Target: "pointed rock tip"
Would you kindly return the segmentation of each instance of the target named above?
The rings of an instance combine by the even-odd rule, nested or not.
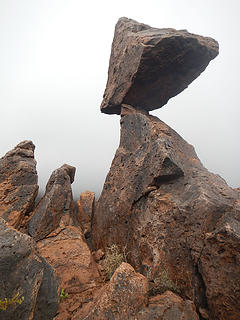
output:
[[[35,146],[31,140],[25,140],[21,142],[15,147],[18,148],[30,150],[34,150],[33,151],[35,150]]]
[[[71,183],[75,182],[74,181],[74,180],[76,169],[75,167],[67,164],[65,164],[61,166],[61,169],[64,169],[69,176],[70,178]]]

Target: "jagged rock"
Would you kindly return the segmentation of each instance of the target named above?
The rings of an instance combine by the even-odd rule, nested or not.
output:
[[[81,193],[79,200],[77,200],[77,219],[82,229],[85,236],[86,238],[91,232],[91,223],[93,215],[94,210],[95,198],[95,192],[86,191]]]
[[[134,316],[144,307],[146,306],[148,299],[148,282],[146,278],[142,275],[136,272],[130,265],[126,263],[122,263],[117,269],[114,273],[109,283],[103,288],[99,294],[98,299],[94,302],[91,310],[86,317],[82,318],[77,313],[72,320],[82,319],[89,320],[108,320],[112,319],[116,320],[131,319],[136,319]]]
[[[223,222],[218,224],[217,228],[212,232],[206,234],[205,241],[199,265],[199,269],[203,277],[203,279],[206,284],[206,294],[209,305],[212,311],[212,319],[237,319],[240,314],[240,235],[240,222],[232,217],[230,217],[226,214]],[[226,311],[227,310],[228,314],[226,317]],[[223,309],[222,306],[226,306]]]
[[[101,111],[110,114],[120,114],[121,110],[121,104],[129,104],[139,109],[152,110],[159,108],[166,104],[170,98],[175,96],[185,89],[189,84],[203,72],[211,60],[217,56],[218,52],[218,43],[213,39],[189,33],[185,30],[165,29],[152,28],[148,25],[142,24],[130,19],[124,18],[120,18],[115,28],[114,41],[113,39],[108,75],[108,79],[106,88],[101,106]]]
[[[20,319],[24,320],[39,319],[53,319],[58,307],[58,299],[56,282],[50,266],[37,254],[34,241],[28,236],[19,232],[12,228],[8,227],[4,220],[0,217],[0,271],[1,275],[0,280],[0,320],[11,320]],[[5,298],[12,300],[13,297],[18,295],[18,298],[24,298],[21,304],[17,303],[12,303],[8,304],[6,310],[3,310],[4,302]],[[37,309],[37,314],[35,313]]]
[[[228,186],[222,178],[207,171],[200,162],[192,146],[188,144],[173,130],[157,118],[138,112],[130,107],[125,106],[122,113],[120,145],[115,156],[109,173],[106,179],[102,193],[96,205],[92,228],[93,244],[95,250],[102,248],[104,251],[113,244],[120,246],[127,254],[127,259],[136,270],[146,275],[152,284],[154,294],[158,293],[159,285],[164,280],[168,286],[177,290],[194,302],[198,309],[209,311],[209,319],[226,320],[224,319],[238,320],[240,311],[239,284],[236,276],[240,274],[240,247],[238,225],[240,220],[239,193]]]
[[[28,231],[31,236],[37,241],[43,238],[57,228],[63,214],[68,213],[73,213],[74,208],[73,201],[72,193],[71,184],[74,180],[75,168],[66,164],[65,164],[53,172],[47,184],[45,193],[43,197],[40,201],[35,209],[31,218],[28,225]]]
[[[63,288],[63,297],[58,310],[55,320],[61,320],[72,319],[72,313],[79,308],[81,308],[92,299],[94,291],[98,289],[99,284],[101,281],[97,266],[93,259],[89,248],[79,227],[74,226],[71,218],[68,213],[61,217],[58,228],[57,228],[42,240],[38,241],[37,245],[39,252],[54,269],[55,270],[59,285],[59,296],[61,292]],[[69,296],[65,299],[64,299],[66,292]]]
[[[34,151],[35,147],[31,141],[23,141],[17,145],[14,149],[8,152],[5,156],[0,159],[0,216],[6,220],[10,225],[17,229],[19,229],[24,218],[32,209],[38,190],[37,180],[38,180],[36,169],[36,162],[34,159]]]
[[[169,291],[155,297],[148,297],[148,282],[146,277],[136,272],[130,265],[124,262],[117,269],[114,273],[109,283],[104,286],[99,292],[97,297],[92,303],[92,305],[87,315],[80,312],[75,313],[73,320],[83,319],[88,320],[146,320],[159,319],[174,320],[197,320],[199,319],[194,306],[193,302],[189,300],[185,301],[175,294]]]
[[[174,320],[199,320],[195,307],[192,301],[188,300],[185,301],[175,294],[170,291],[166,291],[164,294],[149,298],[149,302],[148,307],[140,311],[136,319],[139,320],[151,320],[155,319]]]

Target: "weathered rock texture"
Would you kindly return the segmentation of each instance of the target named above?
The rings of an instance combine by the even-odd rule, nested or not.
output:
[[[58,320],[63,320],[72,319],[72,313],[79,308],[81,308],[86,304],[93,299],[93,294],[95,290],[97,290],[101,279],[96,264],[93,259],[89,248],[79,227],[74,226],[71,217],[66,213],[61,219],[57,228],[42,240],[38,241],[37,245],[39,252],[54,269],[55,270],[59,285],[59,295],[62,289],[69,295],[66,299],[63,298],[60,304],[57,316],[53,319]]]
[[[0,297],[1,303],[6,298],[11,300],[15,295],[19,294],[19,298],[24,297],[22,304],[9,304],[6,310],[0,310],[0,320],[13,320],[17,319],[28,320],[52,319],[56,313],[58,306],[58,298],[56,281],[51,268],[36,252],[34,241],[28,236],[8,227],[4,220],[0,217],[0,289]]]
[[[3,218],[12,226],[19,229],[24,218],[32,209],[38,191],[36,166],[36,162],[34,159],[34,151],[35,147],[31,141],[23,141],[17,145],[14,149],[8,152],[4,157],[0,159],[0,216]]]
[[[203,72],[211,60],[217,56],[218,52],[218,43],[213,39],[189,33],[185,30],[165,29],[152,28],[148,25],[142,24],[130,19],[125,18],[121,18],[116,25],[110,60],[107,85],[101,107],[102,112],[111,114],[115,113],[120,115],[121,109],[121,104],[128,104],[133,106],[138,109],[151,110],[159,108],[166,104],[171,97],[175,96],[185,89],[189,84]]]
[[[110,281],[101,291],[97,300],[94,304],[90,313],[83,319],[88,320],[108,320],[113,319],[117,320],[128,319],[135,319],[136,314],[144,307],[146,306],[148,299],[148,282],[146,278],[142,275],[136,272],[130,265],[126,263],[122,263],[120,267],[116,270],[112,277]],[[77,314],[74,319],[79,319]]]
[[[75,313],[73,320],[83,319],[86,320],[142,320],[162,319],[167,320],[199,320],[194,305],[190,300],[184,301],[178,296],[172,292],[168,291],[163,294],[149,299],[148,294],[148,282],[146,277],[138,273],[127,263],[122,263],[117,269],[113,275],[109,283],[104,286],[99,292],[96,298],[93,302],[89,312],[85,315],[79,312]]]
[[[195,307],[192,301],[188,300],[185,301],[175,294],[170,291],[166,291],[164,294],[153,297],[149,299],[148,307],[140,311],[137,317],[137,320],[151,320],[155,319],[174,320],[199,320]]]
[[[52,174],[47,184],[45,194],[36,207],[30,220],[28,226],[28,231],[31,236],[36,240],[42,239],[50,233],[57,228],[62,216],[67,213],[72,214],[74,209],[72,193],[71,184],[74,180],[75,168],[66,164],[61,167],[55,170]]]
[[[85,236],[86,237],[90,236],[91,230],[91,224],[94,210],[95,198],[95,192],[86,191],[81,193],[79,200],[77,200],[77,219],[82,229]]]
[[[93,223],[93,243],[96,250],[100,248],[104,250],[113,244],[118,244],[126,252],[129,261],[137,271],[146,275],[152,284],[154,294],[157,294],[162,275],[165,281],[180,291],[182,296],[193,300],[199,310],[209,310],[209,318],[213,320],[239,320],[240,308],[240,285],[239,281],[240,267],[240,218],[239,193],[228,186],[222,178],[207,171],[200,162],[192,146],[188,144],[173,130],[157,118],[138,112],[130,107],[125,106],[122,113],[120,146],[117,151],[109,173],[106,179],[102,193],[97,203]],[[166,281],[166,275],[170,278]]]

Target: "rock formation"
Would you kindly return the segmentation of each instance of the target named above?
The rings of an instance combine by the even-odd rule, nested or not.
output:
[[[15,230],[7,226],[6,222],[0,217],[0,271],[1,275],[0,280],[0,318],[3,320],[14,320],[18,319],[27,320],[31,320],[52,319],[56,313],[58,306],[58,299],[56,279],[53,274],[52,269],[43,258],[38,255],[34,242],[30,237]]]
[[[171,291],[165,291],[163,294],[152,297],[149,299],[149,303],[147,308],[145,308],[139,312],[137,319],[140,320],[163,319],[166,320],[175,320],[179,319],[190,320],[200,320],[196,312],[195,307],[192,301],[188,300],[185,301]]]
[[[23,141],[17,145],[14,149],[8,152],[5,156],[0,159],[0,216],[6,220],[10,225],[18,229],[21,227],[21,224],[25,216],[32,210],[36,196],[38,191],[36,166],[36,162],[34,159],[34,151],[35,147],[31,141]]]
[[[188,320],[199,320],[194,305],[191,301],[184,301],[178,296],[169,291],[168,291],[163,294],[149,299],[148,294],[148,282],[146,277],[138,273],[127,263],[122,263],[113,275],[109,283],[104,286],[99,293],[98,296],[89,313],[85,315],[78,313],[75,314],[73,320],[83,319],[86,320],[108,320],[112,319],[117,320],[121,320],[125,319],[132,320],[138,319],[139,320],[161,319],[170,320],[179,320],[183,319]]]
[[[90,250],[86,242],[80,226],[74,225],[74,209],[71,184],[74,180],[75,168],[65,164],[53,172],[47,184],[45,194],[36,207],[29,222],[28,229],[29,233],[37,242],[37,247],[40,254],[54,269],[58,280],[58,292],[60,296],[63,289],[63,295],[55,320],[61,320],[70,319],[72,312],[87,303],[92,297],[93,291],[97,289],[101,280],[99,272]],[[69,296],[64,300],[65,294]]]
[[[95,198],[95,192],[85,191],[80,194],[80,197],[78,201],[77,199],[77,219],[82,228],[84,234],[87,239],[90,236],[91,230],[91,224],[94,210]]]
[[[42,239],[57,228],[63,214],[68,213],[72,214],[74,208],[72,194],[71,184],[74,180],[75,168],[66,164],[61,167],[55,170],[52,174],[47,184],[45,194],[36,207],[30,220],[28,226],[28,231],[31,236],[36,240]]]
[[[114,244],[119,246],[127,255],[128,262],[139,272],[145,275],[150,282],[150,292],[155,295],[168,288],[173,291],[180,293],[182,297],[193,300],[202,318],[214,320],[238,320],[240,312],[240,285],[239,281],[240,267],[240,221],[239,192],[230,188],[222,178],[209,172],[203,167],[192,146],[188,144],[173,130],[157,118],[148,115],[148,111],[162,106],[173,96],[179,93],[200,74],[218,53],[218,46],[215,40],[190,34],[185,31],[177,31],[173,29],[155,29],[122,17],[116,26],[110,61],[108,80],[101,108],[101,112],[121,114],[121,133],[120,144],[113,161],[95,210],[92,231],[94,248],[104,250]]]
[[[237,319],[239,312],[239,291],[240,258],[239,235],[240,221],[239,194],[227,185],[222,178],[207,171],[200,162],[192,146],[188,144],[173,130],[157,118],[134,110],[127,106],[123,106],[124,115],[121,120],[121,133],[120,144],[105,182],[103,190],[96,206],[93,227],[93,239],[95,248],[106,248],[114,244],[118,244],[128,252],[128,260],[135,269],[147,276],[154,286],[162,270],[166,270],[172,282],[176,284],[183,295],[194,301],[197,307],[210,310],[210,319]]]
[[[54,171],[48,182],[44,196],[34,209],[34,200],[38,191],[34,146],[31,141],[24,141],[0,160],[0,208],[1,212],[0,223],[0,319],[7,320],[70,320],[150,320],[154,319],[177,320],[239,320],[240,309],[240,190],[230,188],[222,178],[209,172],[202,165],[193,148],[168,126],[157,118],[149,115],[148,111],[163,106],[169,99],[183,90],[202,72],[219,51],[215,40],[172,29],[156,29],[126,18],[121,18],[117,24],[112,49],[107,86],[101,108],[103,112],[121,114],[121,134],[120,143],[105,182],[103,191],[94,208],[94,193],[88,191],[81,194],[77,204],[77,213],[74,209],[71,184],[74,180],[75,168],[66,164]],[[16,230],[12,226],[25,232],[26,226],[31,237]],[[107,283],[106,274],[112,278]]]
[[[159,108],[166,104],[171,97],[175,96],[185,89],[189,84],[203,72],[211,60],[215,58],[218,53],[218,43],[213,39],[196,35],[189,33],[185,30],[165,29],[152,28],[148,25],[142,24],[130,19],[125,18],[121,18],[116,25],[110,60],[108,75],[108,80],[101,108],[102,112],[111,114],[115,113],[120,115],[121,109],[121,104],[128,104],[133,106],[138,109],[151,110]]]
[[[79,227],[74,226],[71,218],[68,214],[64,214],[57,228],[44,239],[37,242],[37,245],[39,252],[54,269],[58,280],[59,292],[63,289],[68,295],[67,299],[62,300],[55,320],[62,320],[71,319],[71,314],[76,310],[86,304],[92,299],[94,290],[97,290],[101,282],[101,280],[96,263],[93,259],[91,252]]]

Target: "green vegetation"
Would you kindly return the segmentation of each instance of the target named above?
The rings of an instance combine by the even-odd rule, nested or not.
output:
[[[164,293],[165,291],[169,290],[175,293],[180,294],[180,290],[176,282],[173,281],[170,277],[167,269],[163,266],[162,265],[161,269],[158,274],[153,281],[154,283],[151,292],[153,295]]]
[[[107,279],[110,279],[115,271],[121,264],[121,263],[125,261],[125,258],[123,252],[122,254],[119,248],[116,244],[113,244],[112,246],[108,248],[106,253],[105,256],[103,264],[105,271],[107,275]]]
[[[68,293],[65,293],[63,288],[62,290],[61,288],[61,291],[59,297],[60,302],[61,302],[68,298]]]
[[[0,298],[0,310],[1,310],[5,311],[9,306],[19,304],[20,306],[24,300],[24,296],[21,296],[19,292],[18,292],[11,298],[4,298],[2,301]]]

